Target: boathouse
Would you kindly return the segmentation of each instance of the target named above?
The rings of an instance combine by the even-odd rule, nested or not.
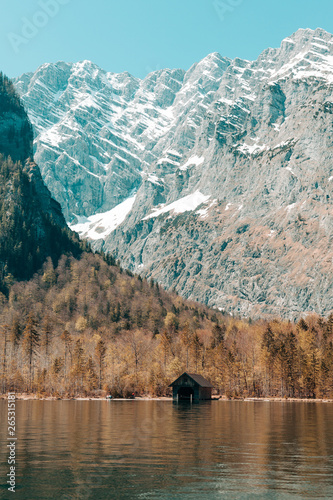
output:
[[[197,402],[201,400],[210,400],[213,387],[210,382],[200,375],[191,373],[184,372],[181,376],[177,378],[174,382],[169,385],[173,390],[173,401],[180,401],[185,400],[190,401]]]

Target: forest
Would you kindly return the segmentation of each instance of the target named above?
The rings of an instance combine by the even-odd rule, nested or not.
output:
[[[16,279],[25,280],[31,278],[36,271],[40,269],[45,259],[49,256],[55,264],[63,253],[68,252],[78,256],[86,245],[78,239],[77,235],[73,233],[66,227],[62,227],[53,220],[52,215],[43,210],[34,182],[29,176],[21,162],[14,162],[10,157],[4,158],[0,153],[0,291],[7,296],[11,285]]]
[[[88,249],[88,244],[79,241],[78,235],[70,231],[61,212],[61,207],[51,196],[42,180],[38,166],[32,161],[33,132],[28,117],[11,81],[0,72],[0,292],[7,296],[11,286],[16,280],[29,280],[49,256],[55,266],[63,253],[70,253],[77,258],[83,250]]]
[[[163,396],[171,393],[167,386],[184,371],[200,373],[212,382],[216,393],[232,398],[245,397],[286,397],[333,398],[333,313],[327,319],[311,314],[295,323],[278,319],[254,322],[229,316],[194,302],[184,300],[175,293],[167,292],[155,282],[136,276],[116,265],[111,257],[86,252],[76,259],[69,255],[62,256],[55,268],[50,257],[41,270],[29,281],[13,283],[8,296],[1,294],[0,323],[0,335],[2,392],[10,391],[34,393],[40,397],[52,395],[56,397],[103,396],[125,397],[130,394]]]

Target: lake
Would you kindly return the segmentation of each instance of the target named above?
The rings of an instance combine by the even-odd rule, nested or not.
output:
[[[177,404],[170,401],[74,401],[16,401],[17,427],[17,491],[15,497],[7,490],[5,477],[8,471],[6,443],[7,435],[7,401],[0,401],[0,414],[1,428],[0,499],[12,498],[28,500],[47,499],[67,500],[72,499],[201,499],[264,498],[271,499],[304,498],[333,498],[333,404],[317,403],[214,401],[197,404]]]

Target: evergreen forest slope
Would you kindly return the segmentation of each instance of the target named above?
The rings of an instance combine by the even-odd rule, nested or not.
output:
[[[32,148],[32,127],[11,83],[8,78],[0,74],[0,291],[6,295],[14,280],[25,280],[31,278],[36,271],[40,268],[47,257],[51,257],[55,265],[63,253],[68,252],[78,256],[85,245],[80,243],[76,235],[68,229],[59,204],[52,199],[49,191],[43,182],[38,167],[33,161]]]

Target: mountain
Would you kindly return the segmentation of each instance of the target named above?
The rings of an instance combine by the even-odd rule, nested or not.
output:
[[[154,142],[163,134],[171,121],[169,109],[182,83],[184,71],[178,70],[166,70],[151,75],[142,82],[127,73],[118,75],[105,72],[89,61],[73,64],[60,63],[43,65],[33,74],[26,74],[16,81],[16,87],[21,95],[35,129],[35,159],[41,166],[42,174],[53,195],[61,204],[67,220],[72,220],[75,215],[89,215],[111,209],[132,194],[142,182],[142,171],[144,158]]]
[[[328,314],[333,305],[333,221],[332,200],[333,192],[332,140],[333,36],[321,29],[298,31],[284,40],[279,48],[265,50],[256,61],[231,60],[216,53],[211,54],[185,72],[181,70],[164,70],[153,72],[141,81],[126,73],[119,75],[107,73],[89,62],[45,64],[34,73],[24,75],[15,81],[37,134],[35,146],[43,177],[54,197],[61,203],[67,219],[80,234],[93,240],[96,247],[112,252],[126,267],[157,280],[166,287],[173,287],[185,297],[196,299],[229,312],[255,317],[275,315],[293,319],[308,311]]]
[[[52,199],[49,191],[43,182],[39,169],[33,160],[32,147],[33,138],[31,125],[11,81],[0,73],[0,227],[0,291],[6,294],[15,279],[22,280],[29,279],[41,267],[45,260],[50,256],[55,264],[59,257],[66,252],[70,252],[75,255],[79,255],[81,245],[76,235],[69,230],[62,214],[60,205]]]
[[[207,345],[214,347],[221,344],[228,320],[227,316],[197,303],[186,301],[174,293],[167,292],[152,280],[143,279],[117,265],[112,257],[92,252],[87,244],[80,242],[77,234],[68,228],[59,204],[52,198],[33,159],[32,144],[32,130],[29,120],[11,81],[0,73],[0,231],[0,314],[1,394],[9,390],[72,395],[93,393],[103,387],[114,395],[125,396],[136,391],[163,394],[168,390],[169,378],[185,368],[185,358],[180,351],[185,346],[187,362],[204,369]],[[119,210],[118,219],[122,216]]]
[[[108,393],[115,397],[126,397],[136,394],[165,395],[170,393],[169,383],[185,371],[198,373],[210,379],[215,389],[229,398],[251,396],[332,397],[332,363],[333,313],[326,320],[314,313],[294,324],[276,319],[272,322],[243,320],[182,298],[174,292],[167,292],[154,281],[145,279],[115,264],[113,257],[91,252],[83,252],[84,243],[79,243],[77,235],[68,229],[59,204],[52,199],[32,155],[32,130],[27,116],[10,81],[0,74],[0,127],[1,131],[0,180],[0,311],[1,394],[26,391],[44,397],[104,396]],[[176,246],[172,239],[178,232],[185,236],[189,220],[168,219],[169,215],[194,213],[204,218],[211,208],[210,195],[196,191],[168,204],[155,208],[143,218],[145,225],[155,231],[154,223],[158,221],[161,238],[166,238],[171,226],[169,245]],[[137,196],[132,196],[106,214],[94,217],[96,235],[103,235],[99,230],[101,221],[118,232],[137,203]],[[202,235],[194,226],[193,240],[198,241]],[[149,175],[153,183],[161,183],[153,173]],[[198,167],[202,163],[198,156],[192,159]]]

